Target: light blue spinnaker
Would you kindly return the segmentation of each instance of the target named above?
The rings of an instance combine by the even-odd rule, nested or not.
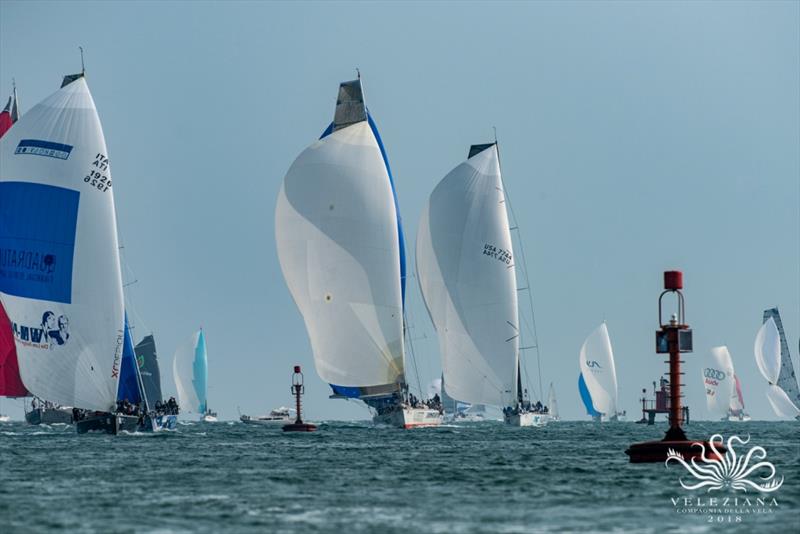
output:
[[[204,414],[207,409],[207,351],[204,333],[201,329],[192,335],[190,339],[176,350],[173,365],[173,374],[178,393],[178,401],[182,409],[190,413]]]

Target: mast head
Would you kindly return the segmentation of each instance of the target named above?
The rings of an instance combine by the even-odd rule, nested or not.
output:
[[[469,151],[468,155],[468,159],[469,159],[478,154],[496,145],[496,140],[495,142],[483,144],[471,145]]]
[[[333,132],[356,123],[367,120],[367,112],[364,100],[363,91],[359,71],[357,80],[348,81],[340,83],[333,123]]]

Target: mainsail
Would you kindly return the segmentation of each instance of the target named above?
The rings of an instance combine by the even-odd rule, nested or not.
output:
[[[466,402],[504,407],[515,405],[518,396],[519,326],[516,278],[513,261],[512,244],[496,144],[472,146],[468,159],[449,172],[434,189],[422,214],[417,235],[416,268],[422,294],[438,337],[444,377],[449,395]]]
[[[179,404],[186,412],[204,414],[207,409],[207,353],[204,333],[202,328],[176,350],[173,363],[173,374],[177,389]]]
[[[710,412],[717,417],[727,417],[731,408],[731,404],[735,395],[734,369],[729,352],[726,346],[719,346],[711,349],[706,357],[706,364],[702,371],[706,396],[707,407]]]
[[[780,369],[776,384],[780,386],[795,406],[800,406],[800,390],[790,354],[789,347],[778,308],[772,308],[764,311],[763,320],[765,323],[771,318],[774,322],[779,334],[781,359],[780,360]]]
[[[16,88],[14,86],[11,97],[10,96],[6,105],[2,112],[0,112],[0,138],[4,135],[19,118],[19,112]]]
[[[10,321],[0,301],[0,396],[15,397],[22,397],[30,395],[20,379],[15,343]],[[19,118],[16,88],[15,86],[4,110],[0,114],[0,139]]]
[[[735,384],[734,393],[731,398],[730,407],[732,414],[737,414],[743,412],[745,408],[741,386],[740,380],[738,376],[734,374],[734,380]]]
[[[108,155],[100,121],[85,79],[80,76],[29,110],[0,141],[0,297],[13,326],[21,378],[32,394],[59,404],[103,411],[113,410],[116,398],[124,335],[123,300],[114,203]]]
[[[581,347],[579,359],[580,370],[587,388],[591,395],[592,403],[595,410],[610,418],[616,416],[617,410],[617,382],[615,366],[612,348],[606,324],[604,322],[588,336]]]
[[[146,399],[149,407],[154,407],[158,401],[163,400],[161,386],[160,372],[155,343],[153,335],[147,335],[134,347],[134,351],[136,358]]]
[[[355,397],[396,392],[404,384],[403,297],[404,264],[401,228],[393,185],[384,149],[373,120],[366,109],[360,80],[341,83],[334,121],[321,138],[303,151],[288,170],[278,196],[275,219],[277,251],[284,278],[305,323],[312,349],[317,373],[340,395]]]

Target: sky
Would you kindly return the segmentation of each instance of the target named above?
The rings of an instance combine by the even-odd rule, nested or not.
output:
[[[381,3],[292,2],[26,2],[0,1],[0,98],[5,99],[15,79],[23,113],[58,88],[62,75],[80,71],[79,45],[84,48],[88,83],[102,122],[110,155],[125,282],[136,338],[155,333],[165,390],[174,391],[171,372],[173,351],[202,325],[206,334],[209,362],[209,405],[227,420],[288,404],[292,365],[302,364],[306,381],[304,404],[309,419],[366,419],[369,413],[359,402],[328,399],[329,387],[316,375],[304,324],[283,280],[275,250],[274,208],[281,181],[294,159],[331,122],[339,83],[361,71],[366,101],[378,124],[392,167],[411,265],[418,218],[430,192],[444,175],[465,159],[470,145],[490,141],[497,128],[505,182],[518,219],[532,285],[544,388],[553,381],[563,419],[586,419],[577,391],[578,353],[585,336],[606,320],[616,358],[620,406],[635,416],[641,391],[667,370],[653,348],[664,269],[684,270],[687,323],[694,329],[694,352],[685,356],[685,394],[694,418],[708,418],[700,373],[710,347],[727,344],[742,382],[746,407],[755,419],[774,419],[752,351],[764,308],[779,306],[797,369],[800,308],[800,2],[471,2]],[[438,346],[414,279],[409,285],[409,320],[422,387],[440,374]],[[2,410],[21,418],[22,401],[2,400]]]

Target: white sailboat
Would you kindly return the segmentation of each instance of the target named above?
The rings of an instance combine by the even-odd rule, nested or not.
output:
[[[403,305],[405,270],[402,232],[388,161],[375,124],[365,106],[361,79],[340,84],[334,120],[325,133],[298,156],[286,174],[277,201],[275,219],[277,250],[284,278],[305,323],[318,375],[332,386],[334,397],[360,399],[372,409],[374,422],[405,428],[439,425],[442,419],[439,411],[414,403],[406,385],[405,368]]]
[[[124,310],[114,202],[108,154],[98,114],[83,73],[66,77],[61,88],[22,116],[0,141],[0,298],[12,324],[22,380],[33,395],[63,406],[73,406],[94,411],[78,429],[90,423],[97,429],[116,433],[126,417],[114,414],[124,334]]]
[[[449,396],[474,405],[482,404],[504,409],[505,421],[514,426],[541,426],[548,420],[543,411],[533,410],[524,395],[520,373],[520,332],[516,277],[510,229],[496,143],[471,146],[468,158],[444,177],[432,192],[420,220],[417,237],[416,268],[421,291],[438,337],[445,383]]]
[[[200,415],[200,420],[204,422],[217,422],[217,413],[210,410],[208,406],[207,397],[208,372],[207,365],[207,350],[204,332],[201,328],[176,350],[173,361],[173,375],[177,390],[179,406],[186,412]]]
[[[773,317],[769,317],[761,326],[756,336],[754,348],[756,362],[762,376],[768,381],[767,398],[777,416],[787,418],[800,418],[800,410],[779,383],[782,368],[781,341],[780,332]]]
[[[625,414],[618,410],[618,389],[615,365],[612,347],[606,323],[604,322],[587,337],[580,350],[579,359],[579,366],[594,409],[599,414],[602,421],[620,421]]]
[[[706,364],[702,371],[708,410],[715,416],[728,421],[749,421],[750,417],[744,411],[744,404],[741,395],[741,389],[734,371],[733,363],[727,346],[719,346],[711,349],[706,357]]]
[[[554,386],[551,381],[550,385],[548,397],[548,411],[551,421],[560,421],[558,406]]]

